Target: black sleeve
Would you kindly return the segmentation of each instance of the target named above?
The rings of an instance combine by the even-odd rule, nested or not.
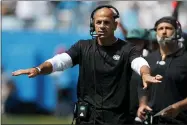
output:
[[[130,51],[129,59],[130,63],[136,58],[141,56],[141,52],[136,46],[132,44],[133,45]]]
[[[75,65],[80,63],[81,53],[81,43],[79,40],[78,42],[71,46],[69,50],[66,51],[67,54],[71,57],[73,64],[74,67]]]

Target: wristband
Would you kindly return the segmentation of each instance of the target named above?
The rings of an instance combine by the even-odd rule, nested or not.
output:
[[[41,72],[41,69],[38,67],[33,67],[36,68],[39,73]]]

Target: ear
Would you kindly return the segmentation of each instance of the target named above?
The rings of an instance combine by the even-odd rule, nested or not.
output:
[[[116,20],[114,23],[114,31],[117,29],[118,23]]]

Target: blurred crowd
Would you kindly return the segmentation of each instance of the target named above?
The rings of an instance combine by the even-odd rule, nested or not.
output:
[[[112,5],[118,9],[120,13],[120,17],[122,24],[126,26],[127,29],[131,29],[140,27],[141,28],[152,28],[155,21],[163,16],[168,16],[172,14],[173,9],[172,5],[172,1],[2,1],[2,30],[20,30],[24,29],[45,30],[62,30],[66,31],[69,30],[80,31],[89,30],[90,15],[94,8],[99,5],[107,4]],[[182,2],[179,11],[179,20],[183,28],[183,29],[187,29],[187,17],[186,12],[187,2]]]

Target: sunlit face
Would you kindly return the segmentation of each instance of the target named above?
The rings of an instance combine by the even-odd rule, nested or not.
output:
[[[96,13],[94,17],[94,23],[96,34],[97,34],[99,38],[106,38],[114,35],[114,31],[115,31],[117,26],[117,22],[115,22],[115,19],[113,17],[113,13],[110,9],[106,8],[102,8],[104,9],[99,10]]]
[[[169,23],[168,23],[162,22],[164,23],[160,23],[157,27],[156,32],[157,30],[157,36],[160,36],[158,37],[162,38],[165,37],[163,38],[168,38],[172,36],[174,34],[175,30],[175,28]]]

